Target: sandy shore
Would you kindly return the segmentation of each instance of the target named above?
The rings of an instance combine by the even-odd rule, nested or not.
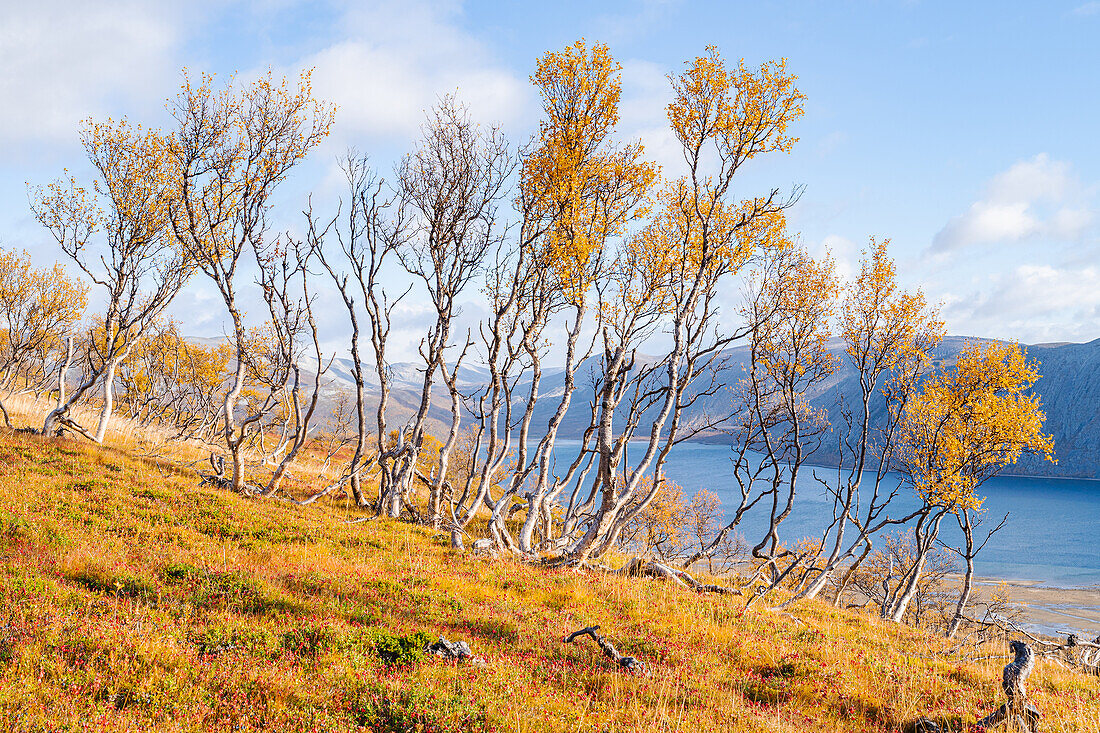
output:
[[[1006,584],[1010,603],[1022,612],[1024,625],[1044,634],[1063,637],[1073,631],[1089,641],[1100,635],[1100,586],[1081,588],[1057,588],[1035,581],[1003,581],[991,578],[977,578],[974,586],[986,597],[1001,583]]]

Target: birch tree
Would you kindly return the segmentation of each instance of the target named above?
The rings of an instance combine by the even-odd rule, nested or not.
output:
[[[825,413],[809,404],[807,395],[833,374],[837,361],[827,347],[831,333],[830,320],[836,306],[837,281],[832,259],[813,260],[805,251],[792,247],[775,253],[750,290],[754,294],[746,308],[746,320],[756,324],[748,339],[748,356],[744,378],[737,388],[738,417],[730,434],[735,439],[733,473],[741,498],[732,518],[704,550],[688,559],[691,564],[718,546],[750,510],[758,509],[767,512],[767,531],[751,546],[751,557],[760,563],[768,589],[778,586],[805,558],[806,551],[793,549],[781,539],[781,527],[794,509],[795,498],[805,478],[803,468],[819,449],[828,425]]]
[[[919,396],[908,406],[901,427],[899,463],[908,484],[923,502],[912,530],[916,559],[900,578],[891,602],[883,605],[883,615],[895,621],[902,620],[918,586],[927,556],[935,547],[944,518],[980,507],[983,499],[976,493],[983,483],[1027,453],[1053,460],[1053,439],[1042,432],[1044,418],[1038,395],[1028,393],[1039,376],[1038,365],[1027,361],[1026,354],[1018,345],[999,342],[969,343],[958,356],[954,365],[937,372],[924,386]]]
[[[449,357],[455,338],[453,327],[458,310],[457,300],[483,268],[487,256],[500,246],[506,231],[498,218],[499,205],[516,161],[498,128],[481,129],[471,120],[465,108],[448,96],[428,115],[417,150],[403,160],[398,169],[398,190],[410,216],[408,240],[397,252],[402,265],[425,290],[434,311],[433,322],[419,349],[423,364],[422,386],[416,414],[400,432],[392,467],[383,467],[383,475],[390,474],[379,509],[387,516],[396,517],[409,507],[437,376],[441,378],[450,395],[452,422],[449,436],[439,452],[434,480],[429,479],[429,512],[433,523],[439,523],[440,495],[450,453],[456,443],[461,416],[455,379],[470,340],[464,334],[457,352]]]
[[[143,426],[158,429],[177,439],[193,439],[206,442],[214,437],[224,387],[229,374],[230,350],[227,344],[204,345],[190,341],[181,334],[177,322],[169,320],[156,323],[136,345],[127,359],[120,364],[118,375],[120,391],[120,411],[128,418]]]
[[[742,65],[731,72],[712,46],[672,80],[674,100],[668,107],[669,122],[682,150],[688,174],[663,186],[656,215],[641,232],[627,239],[614,258],[600,337],[603,349],[595,398],[598,408],[596,439],[597,471],[587,497],[570,511],[585,518],[580,531],[564,553],[574,563],[609,551],[625,524],[645,509],[661,489],[663,465],[674,445],[725,420],[727,415],[692,426],[681,425],[683,410],[721,388],[725,349],[752,331],[751,326],[736,327],[720,317],[720,295],[724,286],[761,252],[771,231],[782,224],[782,211],[797,198],[797,191],[783,198],[775,188],[763,196],[737,199],[732,188],[745,163],[763,154],[789,151],[795,140],[786,133],[788,125],[802,115],[802,96],[782,61],[767,63],[755,72]],[[664,355],[650,364],[637,364],[637,348],[662,329],[670,345]],[[645,414],[649,426],[636,463],[628,462],[626,451]],[[616,429],[616,415],[623,417]]]
[[[163,313],[193,273],[193,261],[172,236],[168,212],[179,191],[179,176],[170,153],[175,140],[157,131],[134,126],[125,121],[86,122],[81,133],[81,143],[98,177],[89,189],[72,178],[37,189],[32,196],[32,208],[37,219],[51,233],[63,251],[106,298],[102,338],[87,339],[87,374],[59,405],[46,416],[42,431],[51,435],[59,424],[100,443],[104,439],[113,410],[117,368],[156,318]],[[80,426],[71,416],[71,408],[98,385],[102,394],[97,427]]]
[[[51,268],[35,269],[28,254],[0,250],[0,314],[5,328],[0,333],[0,410],[8,427],[13,426],[4,400],[15,395],[46,390],[55,377],[53,371],[62,361],[63,345],[82,316],[87,303],[87,285],[68,276],[59,264]]]
[[[936,310],[929,307],[921,291],[905,292],[897,284],[895,263],[888,255],[889,240],[876,241],[873,237],[864,252],[858,277],[846,287],[839,314],[839,332],[845,348],[841,358],[858,383],[858,390],[851,404],[842,400],[833,407],[832,438],[837,447],[837,466],[831,477],[814,477],[832,500],[832,516],[799,571],[788,605],[801,598],[817,596],[836,572],[870,552],[875,536],[888,527],[910,522],[917,514],[897,510],[896,500],[903,486],[891,474],[895,468],[899,426],[909,403],[914,399],[931,363],[933,350],[941,341],[945,327]]]
[[[963,506],[954,513],[959,527],[963,535],[963,542],[959,547],[944,544],[944,548],[962,559],[965,567],[958,599],[953,615],[945,633],[948,638],[954,637],[961,625],[971,599],[975,569],[975,560],[995,534],[1005,527],[1010,516],[1006,513],[998,523],[990,529],[986,530],[984,538],[980,538],[978,534],[985,526],[985,514],[982,510]]]
[[[351,329],[349,351],[355,395],[356,439],[352,455],[342,473],[358,506],[381,505],[381,499],[393,484],[395,464],[400,452],[390,437],[387,416],[390,391],[390,378],[387,350],[393,311],[411,288],[393,295],[383,281],[383,268],[405,241],[407,227],[401,200],[386,190],[384,181],[373,174],[365,158],[349,153],[341,164],[349,187],[346,207],[323,227],[318,225],[311,208],[307,211],[308,237],[316,256],[334,283],[347,312]],[[367,417],[366,370],[371,367],[363,358],[361,348],[363,330],[367,330],[378,388],[373,430],[369,429]],[[372,500],[368,498],[362,484],[363,474],[371,464],[380,469],[379,494]],[[338,240],[339,252],[326,251],[325,238]],[[373,455],[369,453],[368,441],[373,444]]]
[[[179,171],[179,194],[172,204],[170,222],[175,239],[222,298],[228,319],[235,364],[221,407],[221,438],[231,462],[231,475],[227,481],[232,490],[240,491],[245,483],[244,467],[246,445],[275,402],[271,391],[253,407],[242,411],[241,397],[247,383],[252,337],[241,304],[242,270],[251,261],[263,260],[272,194],[290,172],[330,132],[334,110],[313,97],[308,71],[293,88],[285,79],[278,83],[268,74],[237,92],[230,86],[216,92],[212,77],[204,75],[197,84],[187,78],[171,110],[179,126],[171,150],[175,169]]]
[[[576,390],[577,369],[591,353],[593,340],[581,337],[593,311],[593,290],[604,274],[609,244],[645,212],[644,201],[656,173],[652,165],[642,160],[640,144],[619,145],[614,139],[621,85],[618,65],[601,43],[590,48],[582,41],[540,58],[532,78],[544,106],[537,138],[523,156],[516,209],[520,219],[517,236],[489,270],[486,284],[492,315],[481,330],[485,360],[490,373],[489,384],[469,404],[479,423],[473,476],[452,513],[452,526],[461,531],[484,504],[491,510],[490,530],[499,545],[529,555],[555,541],[550,528],[550,508],[584,464],[583,453],[559,473],[554,470],[553,449]],[[531,424],[541,388],[551,322],[561,316],[563,331],[554,331],[563,339],[564,355],[560,394],[554,397],[556,407],[544,427]],[[505,525],[522,490],[527,513],[516,538]],[[506,479],[502,475],[510,460],[516,467]],[[490,490],[500,482],[502,495],[493,498]],[[513,392],[522,383],[523,395]],[[457,531],[452,542],[462,541]]]

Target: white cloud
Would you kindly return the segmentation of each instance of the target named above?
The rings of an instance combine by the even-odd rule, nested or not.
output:
[[[1094,219],[1093,213],[1085,207],[1076,208],[1067,206],[1061,208],[1052,215],[1049,224],[1052,231],[1068,239],[1078,239],[1092,223]]]
[[[1037,232],[1039,227],[1036,220],[1029,212],[1030,205],[1026,202],[1001,203],[994,201],[978,201],[971,205],[966,213],[952,219],[934,238],[932,249],[942,251],[957,249],[968,245],[992,242],[1020,240]]]
[[[531,111],[529,84],[495,61],[482,43],[459,27],[457,8],[448,6],[442,8],[418,2],[394,2],[350,9],[341,21],[341,37],[335,43],[301,60],[300,67],[314,68],[313,85],[317,95],[338,105],[337,134],[357,138],[364,135],[406,139],[414,136],[426,112],[443,94],[456,93],[478,121],[512,123]]]
[[[1045,200],[1056,201],[1062,199],[1075,185],[1069,164],[1063,161],[1054,161],[1045,153],[1041,153],[1029,160],[1019,161],[1006,170],[993,177],[988,185],[988,198],[998,201],[1024,201]]]
[[[638,59],[629,59],[622,62],[622,91],[619,107],[619,129],[622,137],[642,137],[648,150],[664,145],[658,139],[663,131],[668,130],[666,106],[671,100],[671,90],[666,68],[656,63]]]
[[[43,2],[0,2],[0,100],[0,142],[5,144],[73,138],[78,122],[88,116],[117,112],[119,102],[139,99],[159,105],[175,71],[174,52],[177,45],[179,24],[165,5],[133,2],[67,2],[63,0],[47,0]]]
[[[1087,192],[1073,174],[1067,162],[1051,160],[1044,152],[1031,159],[1018,162],[989,181],[983,198],[970,205],[966,212],[953,218],[935,235],[931,247],[933,253],[944,254],[974,245],[1017,242],[1038,237],[1062,241],[1079,239],[1093,221],[1093,216],[1084,199]]]
[[[859,266],[858,261],[860,253],[856,244],[851,240],[839,235],[827,235],[817,247],[813,248],[812,253],[816,258],[821,258],[827,254],[832,256],[834,260],[837,274],[843,282],[849,282],[855,279],[857,270]]]
[[[1091,16],[1100,13],[1100,2],[1094,1],[1090,1],[1076,7],[1073,12],[1074,14],[1082,16]]]
[[[1088,341],[1100,334],[1100,268],[1093,266],[1080,267],[1030,263],[1018,265],[1007,273],[991,276],[987,282],[992,286],[988,291],[967,295],[948,293],[943,299],[947,319],[952,332],[957,333],[1019,340],[1026,343],[1069,340]]]

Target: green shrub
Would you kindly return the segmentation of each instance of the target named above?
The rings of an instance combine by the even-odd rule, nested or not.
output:
[[[191,639],[200,655],[220,655],[232,653],[238,653],[250,656],[268,659],[276,656],[280,648],[279,638],[265,629],[241,628],[231,628],[223,626],[209,626]]]
[[[88,480],[70,482],[65,488],[71,491],[84,492],[98,492],[105,491],[111,487],[107,482],[101,479],[86,479]]]
[[[512,643],[519,639],[519,630],[516,624],[510,620],[497,618],[482,618],[469,621],[465,624],[470,632],[487,639]]]
[[[32,527],[24,518],[6,511],[0,511],[0,538],[12,542],[28,539],[32,536]]]
[[[369,607],[365,608],[352,606],[345,614],[348,623],[358,626],[368,626],[377,625],[382,619],[378,609],[375,607]]]
[[[300,656],[317,657],[338,647],[341,640],[337,633],[327,627],[307,627],[293,629],[283,633],[281,637],[281,646],[285,651]]]
[[[175,562],[163,566],[160,571],[160,575],[163,580],[168,583],[178,583],[205,572],[187,563]]]
[[[104,688],[95,697],[118,710],[148,706],[152,702],[152,697],[148,691],[140,690],[128,685],[124,685],[115,690]]]
[[[288,599],[266,588],[257,580],[235,572],[210,571],[182,563],[172,563],[161,568],[161,577],[166,583],[183,587],[189,593],[188,602],[197,607],[205,609],[227,609],[254,615],[294,611],[298,606]]]
[[[133,492],[134,497],[148,499],[154,501],[165,501],[172,498],[172,494],[168,491],[162,489],[150,488],[146,487]]]
[[[409,665],[419,662],[423,658],[426,648],[431,642],[431,637],[422,630],[409,635],[399,636],[384,629],[372,629],[369,637],[373,647],[374,654],[384,663],[402,666]]]
[[[17,630],[10,625],[0,625],[0,666],[6,665],[15,659],[16,652],[16,648],[19,637]]]

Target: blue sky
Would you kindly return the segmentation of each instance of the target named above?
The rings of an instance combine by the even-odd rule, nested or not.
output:
[[[181,67],[249,77],[270,66],[280,73],[315,67],[315,91],[339,105],[336,133],[280,192],[281,215],[291,227],[307,192],[337,196],[334,157],[349,144],[368,154],[383,171],[413,141],[422,112],[442,93],[456,92],[481,120],[500,122],[515,142],[525,139],[537,121],[538,105],[527,78],[538,55],[581,38],[606,41],[623,67],[622,135],[643,138],[652,157],[672,169],[676,157],[664,124],[668,74],[713,42],[728,59],[755,63],[783,55],[808,98],[805,116],[793,130],[801,138],[792,155],[762,160],[747,173],[741,194],[750,196],[771,185],[805,184],[805,193],[790,219],[811,250],[830,250],[849,271],[868,235],[892,238],[902,280],[942,302],[951,332],[1033,342],[1100,338],[1100,145],[1100,2],[690,2],[461,2],[300,3],[287,0],[240,2],[0,2],[0,244],[29,250],[42,265],[58,259],[57,249],[28,214],[26,187],[83,167],[76,136],[80,118],[125,115],[151,125],[165,122],[163,103],[179,84]],[[202,287],[196,285],[173,308],[194,335],[218,335],[221,316]]]

